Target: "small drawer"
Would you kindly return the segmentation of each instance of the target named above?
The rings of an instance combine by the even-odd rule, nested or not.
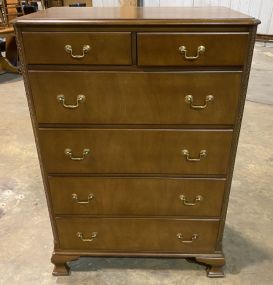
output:
[[[248,33],[138,33],[137,40],[138,65],[145,66],[228,66],[239,66],[244,64],[247,54],[249,37]]]
[[[215,249],[219,223],[218,220],[211,221],[191,220],[160,218],[155,219],[129,218],[60,218],[56,218],[57,228],[61,249],[97,251],[134,252],[154,252],[158,251],[163,252],[200,253],[213,253]]]
[[[101,72],[79,71],[75,72],[29,71],[29,78],[37,116],[39,123],[104,124],[204,124],[234,124],[241,85],[241,72],[114,72]]]
[[[56,215],[61,214],[113,215],[162,216],[204,216],[219,217],[220,215],[225,184],[225,179],[185,179],[163,178],[134,178],[126,177],[122,178],[110,177],[49,177],[49,182],[54,212]]]
[[[23,32],[23,43],[25,47],[26,64],[67,64],[74,65],[81,64],[104,65],[130,65],[132,60],[131,57],[131,34],[127,32],[75,32],[44,32],[40,33],[30,32]]]
[[[229,159],[233,130],[224,130],[220,131],[216,130],[187,130],[125,129],[42,129],[39,134],[42,157],[46,168],[49,173],[141,173],[150,174],[154,173],[162,174],[166,173],[175,174],[226,174]]]

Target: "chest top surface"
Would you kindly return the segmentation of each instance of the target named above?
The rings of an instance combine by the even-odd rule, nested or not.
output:
[[[62,7],[54,7],[21,17],[16,20],[16,25],[37,24],[52,24],[80,24],[109,25],[113,24],[126,25],[159,25],[163,24],[174,25],[193,25],[197,24],[212,25],[221,24],[244,25],[255,25],[260,24],[258,20],[252,17],[225,7],[168,7],[164,8],[160,7],[146,7],[142,8],[124,7],[112,7],[102,8],[86,7],[82,8]]]

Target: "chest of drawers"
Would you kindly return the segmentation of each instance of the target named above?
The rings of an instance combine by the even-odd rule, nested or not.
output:
[[[52,8],[47,10],[19,18],[15,25],[24,79],[54,236],[54,250],[51,261],[55,266],[53,275],[66,275],[70,271],[66,263],[82,256],[141,256],[190,258],[207,266],[208,277],[222,277],[225,260],[222,250],[222,238],[243,109],[257,25],[259,21],[226,8],[98,8]]]

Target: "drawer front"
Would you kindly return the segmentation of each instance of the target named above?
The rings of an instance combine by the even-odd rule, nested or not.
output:
[[[56,218],[58,234],[60,241],[60,248],[72,250],[87,250],[102,251],[106,250],[121,251],[151,252],[156,251],[165,252],[198,253],[214,253],[219,223],[218,221],[202,221],[174,219],[161,219],[121,218]]]
[[[248,33],[139,33],[137,37],[138,65],[146,66],[211,66],[244,65],[248,47]]]
[[[40,132],[40,144],[43,158],[46,168],[49,173],[135,173],[155,173],[194,174],[225,174],[227,169],[232,137],[232,130],[227,130],[219,131],[169,130],[109,129],[61,129],[57,130],[49,129],[42,129]],[[189,161],[189,159],[195,159],[200,161]]]
[[[176,73],[170,72],[166,73],[152,72],[74,72],[36,72],[29,72],[29,76],[38,122],[43,123],[79,123],[102,124],[233,124],[234,122],[241,85],[241,72],[184,72]],[[84,101],[77,102],[80,95],[84,95]],[[206,100],[212,96],[212,101]],[[59,101],[62,95],[63,100]]]
[[[131,34],[127,32],[121,32],[117,33],[113,32],[108,33],[100,32],[44,32],[40,33],[30,32],[25,32],[23,35],[23,43],[25,47],[25,53],[27,64],[70,64],[74,65],[81,64],[108,65],[131,65]],[[69,45],[71,47],[64,48]],[[75,58],[71,56],[77,56]]]
[[[55,214],[79,214],[102,215],[134,215],[143,216],[147,215],[170,216],[174,215],[187,216],[212,216],[216,217],[220,215],[225,183],[225,179],[181,179],[159,178],[129,178],[71,177],[67,178],[61,177],[49,177],[50,190]]]

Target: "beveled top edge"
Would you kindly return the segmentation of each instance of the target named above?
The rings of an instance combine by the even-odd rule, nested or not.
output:
[[[43,24],[71,24],[110,25],[178,25],[201,24],[213,24],[256,25],[260,23],[260,21],[252,17],[225,7],[145,7],[141,8],[129,7],[83,7],[79,8],[65,7],[55,7],[44,10],[17,18],[14,22],[16,25]]]

